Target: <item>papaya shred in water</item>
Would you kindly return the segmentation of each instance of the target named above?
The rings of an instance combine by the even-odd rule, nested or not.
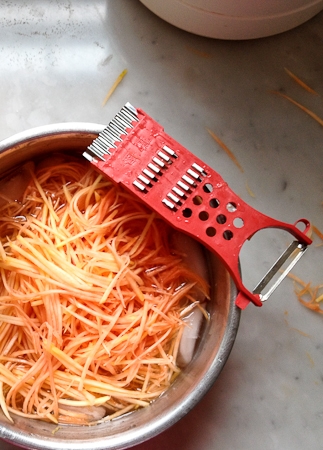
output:
[[[59,423],[96,423],[100,420],[108,420],[149,404],[167,389],[180,372],[177,360],[179,344],[185,325],[181,314],[194,303],[196,296],[209,297],[207,282],[185,265],[180,254],[172,250],[170,242],[171,229],[138,201],[103,178],[82,160],[60,156],[30,166],[30,181],[18,200],[2,202],[0,210],[0,408],[11,422],[13,414]],[[96,407],[99,415],[88,415]]]

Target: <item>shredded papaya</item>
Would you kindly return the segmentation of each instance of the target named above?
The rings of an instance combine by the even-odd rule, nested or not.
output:
[[[278,91],[273,91],[272,93],[276,95],[280,96],[287,100],[296,106],[304,112],[311,117],[318,123],[322,126],[323,126],[323,119],[320,117],[315,113],[309,109],[292,98],[282,92]]]
[[[323,284],[319,284],[315,285],[311,282],[306,282],[300,278],[289,272],[289,277],[294,281],[295,285],[295,292],[298,299],[300,303],[309,309],[319,314],[323,314]],[[312,231],[320,238],[322,246],[323,235],[321,231],[314,225],[312,225]]]
[[[237,158],[234,154],[220,138],[211,130],[207,128],[206,129],[207,131],[210,135],[218,144],[225,152],[234,163],[237,166],[241,172],[244,172],[244,170]]]
[[[119,75],[116,79],[106,95],[103,101],[102,106],[105,106],[108,101],[114,92],[125,76],[128,72],[127,68],[126,70],[125,68]]]
[[[67,157],[60,165],[37,164],[21,201],[8,202],[0,209],[0,408],[9,420],[15,415],[58,423],[83,423],[86,416],[82,408],[105,406],[107,413],[103,420],[108,420],[147,405],[161,395],[179,374],[180,370],[176,363],[179,340],[185,325],[181,315],[194,304],[194,292],[201,291],[208,298],[208,284],[184,265],[179,254],[172,252],[170,241],[171,229],[159,218],[130,195],[96,173],[88,163],[77,158]],[[80,412],[75,411],[75,406],[80,406]]]
[[[314,225],[312,225],[312,229],[313,231],[321,240],[322,241],[320,245],[322,245],[323,243],[323,234],[321,230],[319,229]]]
[[[318,93],[313,89],[309,86],[302,80],[287,68],[284,68],[285,72],[300,86],[303,88],[308,92],[315,95],[318,95]]]

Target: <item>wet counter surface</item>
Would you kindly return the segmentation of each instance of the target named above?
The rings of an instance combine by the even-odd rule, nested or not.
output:
[[[323,13],[296,29],[277,36],[251,41],[234,42],[208,39],[188,34],[160,20],[137,1],[113,0],[29,2],[14,0],[2,2],[0,20],[0,79],[1,113],[0,140],[33,127],[61,122],[87,122],[107,124],[127,100],[144,110],[164,126],[167,132],[220,173],[234,191],[253,207],[280,220],[293,223],[303,216],[323,230],[323,126],[275,91],[284,93],[323,118]],[[288,278],[261,309],[250,305],[242,314],[238,336],[228,362],[217,381],[202,401],[182,420],[166,432],[136,447],[137,450],[186,449],[290,450],[323,449],[323,317],[302,306],[295,295],[293,282]],[[245,283],[250,285],[261,278],[265,264],[282,251],[286,238],[271,232],[255,248],[251,246],[242,262]],[[315,285],[323,282],[323,248],[319,239],[315,237],[314,243],[292,273]],[[115,80],[125,68],[129,71],[104,107],[103,100]],[[218,135],[238,160],[240,168],[211,137],[206,128]],[[320,95],[311,94],[286,74],[285,67],[297,75]],[[0,450],[15,450],[14,446],[1,441]]]

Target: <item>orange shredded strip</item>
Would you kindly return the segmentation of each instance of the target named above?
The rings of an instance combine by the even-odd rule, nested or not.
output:
[[[199,50],[193,47],[187,45],[186,48],[191,52],[203,58],[210,58],[211,56],[211,54],[207,52]]]
[[[319,95],[317,92],[310,87],[303,81],[288,69],[286,68],[284,68],[285,72],[298,84],[303,88],[310,93],[315,95]]]
[[[323,284],[315,285],[317,286],[312,286],[311,283],[306,283],[302,280],[294,275],[290,273],[289,276],[303,289],[296,289],[295,291],[298,298],[301,303],[308,308],[323,315],[323,306],[321,306],[321,302],[323,303]],[[323,234],[316,226],[312,225],[312,229],[314,233],[316,233],[319,238],[323,241]]]
[[[254,198],[256,197],[254,192],[252,191],[247,181],[246,184],[246,188],[249,195]]]
[[[109,90],[106,96],[103,101],[102,106],[105,106],[107,102],[110,98],[116,89],[123,79],[127,73],[128,72],[127,69],[124,69],[119,75]]]
[[[208,298],[208,285],[185,266],[178,255],[173,254],[169,246],[171,229],[138,201],[100,176],[85,162],[72,157],[58,166],[36,168],[22,203],[14,202],[2,206],[0,213],[0,407],[8,419],[12,421],[11,414],[58,423],[86,423],[88,419],[83,407],[105,406],[109,412],[104,421],[145,406],[158,397],[167,389],[180,372],[176,362],[179,341],[183,330],[182,312],[188,309],[194,301],[194,293],[199,289]],[[79,406],[80,412],[68,409],[65,405]]]
[[[233,153],[225,144],[214,132],[207,128],[206,129],[211,136],[219,145],[227,154],[230,158],[236,165],[240,170],[241,172],[245,172],[244,171],[241,165]]]
[[[290,330],[294,331],[300,334],[301,336],[306,337],[310,337],[310,335],[297,328],[293,327],[290,327]]]
[[[306,352],[306,355],[310,363],[311,367],[314,367],[315,365],[315,364],[314,360],[309,352]]]
[[[295,287],[295,293],[300,303],[309,309],[313,311],[318,313],[323,314],[323,309],[321,306],[321,302],[323,302],[323,284],[312,286],[310,282],[307,283],[298,277],[291,273],[287,274],[299,287]]]
[[[278,95],[284,98],[289,101],[293,104],[299,108],[311,117],[322,126],[323,126],[323,119],[321,118],[313,112],[304,106],[287,95],[281,92],[277,91],[273,91],[272,93],[276,95]]]
[[[323,241],[323,234],[316,226],[312,225],[312,228],[315,234]]]

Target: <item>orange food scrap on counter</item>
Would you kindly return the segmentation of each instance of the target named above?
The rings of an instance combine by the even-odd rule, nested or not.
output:
[[[306,352],[306,355],[309,361],[311,366],[314,367],[315,365],[315,363],[310,353],[308,352]]]
[[[310,87],[303,81],[288,69],[286,68],[284,68],[285,72],[299,85],[306,90],[306,91],[315,95],[319,95],[315,90]]]
[[[208,128],[206,128],[207,131],[210,135],[218,144],[227,154],[230,158],[236,165],[240,170],[242,172],[244,172],[244,170],[238,160],[234,154],[226,145],[213,131]]]
[[[309,109],[295,100],[293,99],[289,96],[279,91],[272,91],[273,94],[280,96],[284,98],[299,108],[311,117],[322,126],[323,126],[323,119],[319,117],[319,116]]]
[[[296,283],[295,292],[300,302],[309,309],[313,311],[318,313],[323,314],[323,284],[319,284],[313,286],[311,282],[306,282],[300,278],[296,276],[289,272],[289,277]],[[313,224],[310,230],[317,235],[322,241],[321,246],[323,243],[323,233]]]
[[[198,56],[205,58],[210,58],[211,56],[211,54],[207,52],[199,50],[195,48],[190,46],[186,46],[187,49],[191,52],[197,55]]]
[[[105,98],[104,98],[102,106],[106,106],[105,105],[117,87],[123,79],[127,73],[128,72],[127,69],[124,69],[119,75],[108,92]]]
[[[252,190],[251,189],[247,181],[246,182],[246,188],[248,193],[251,197],[255,198],[256,196]]]
[[[318,313],[323,314],[323,284],[315,285],[317,286],[312,286],[311,282],[307,283],[298,277],[290,273],[288,276],[296,283],[295,292],[297,297],[301,304],[302,304],[309,309],[313,311]]]
[[[290,326],[287,318],[288,314],[288,311],[285,311],[284,313],[285,317],[284,319],[285,323],[289,329],[296,332],[305,337],[309,337],[311,336],[301,330],[297,328],[293,327]]]
[[[312,229],[315,234],[322,240],[322,243],[318,245],[323,245],[323,234],[316,226],[312,225]]]

